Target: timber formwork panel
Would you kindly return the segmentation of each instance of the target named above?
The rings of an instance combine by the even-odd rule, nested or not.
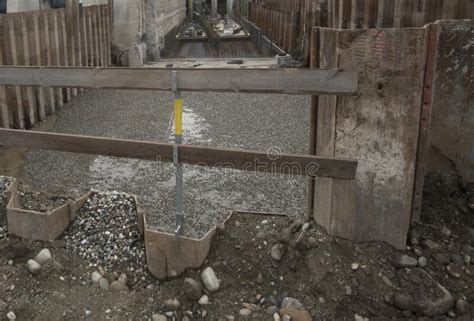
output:
[[[359,95],[355,98],[328,96],[319,98],[316,149],[318,155],[341,157],[353,157],[359,160],[355,183],[355,194],[340,195],[342,190],[351,190],[348,186],[339,185],[335,179],[316,179],[314,216],[317,222],[326,227],[331,234],[350,238],[355,241],[384,241],[400,249],[405,248],[412,208],[422,91],[426,53],[426,28],[347,30],[326,29],[322,28],[320,32],[320,67],[332,67],[359,72],[360,78]],[[354,202],[346,201],[354,196]]]

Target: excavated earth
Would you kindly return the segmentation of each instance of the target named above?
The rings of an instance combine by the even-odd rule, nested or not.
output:
[[[28,242],[12,237],[0,240],[0,320],[7,320],[7,314],[13,312],[19,320],[274,320],[277,316],[291,315],[293,320],[472,320],[474,297],[473,259],[474,255],[474,194],[464,189],[456,173],[436,173],[427,178],[421,221],[411,229],[407,249],[399,251],[386,244],[377,242],[358,244],[329,236],[317,225],[284,216],[243,213],[233,215],[225,226],[221,226],[202,270],[188,270],[184,275],[161,283],[145,272],[141,282],[136,282],[126,263],[129,255],[127,251],[120,252],[120,264],[106,265],[109,269],[103,269],[89,258],[75,253],[64,239],[51,242]],[[91,282],[91,272],[100,271],[113,284],[123,272],[129,276],[122,293]],[[53,257],[37,274],[30,274],[25,264],[43,248],[49,248]],[[201,288],[201,274],[205,267],[211,267],[220,281],[218,291],[212,292]],[[80,219],[84,220],[90,210],[96,217],[101,202],[94,203],[94,196],[82,209]],[[186,277],[196,280],[197,288],[184,287]],[[107,225],[94,226],[94,233],[100,233]],[[98,194],[101,200],[117,194]],[[134,208],[132,203],[124,212],[132,214]],[[65,235],[75,234],[76,223]],[[202,295],[208,295],[200,301],[203,305],[197,302]]]

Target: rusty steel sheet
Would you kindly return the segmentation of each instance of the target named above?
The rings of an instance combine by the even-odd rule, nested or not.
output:
[[[431,146],[428,167],[428,172],[451,167],[452,163],[465,184],[474,184],[474,81],[473,57],[474,53],[473,37],[474,29],[474,20],[460,20],[458,21],[442,21],[438,22],[439,35],[434,74],[430,139]]]

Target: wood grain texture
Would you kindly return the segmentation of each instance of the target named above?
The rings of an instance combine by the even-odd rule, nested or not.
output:
[[[421,107],[421,102],[426,55],[426,30],[422,28],[399,29],[343,30],[339,31],[321,30],[322,33],[338,32],[336,44],[338,61],[337,67],[344,70],[360,72],[360,85],[358,98],[338,97],[337,102],[335,150],[334,157],[353,157],[359,160],[356,177],[354,241],[368,241],[375,240],[384,241],[400,249],[404,249],[411,216]]]
[[[188,164],[215,167],[220,167],[251,171],[255,171],[294,175],[329,177],[335,177],[353,180],[357,166],[357,161],[352,159],[336,159],[332,157],[322,157],[303,155],[282,154],[278,157],[273,157],[265,153],[254,151],[245,151],[221,149],[181,145],[179,148],[180,162]],[[18,130],[0,129],[0,144],[7,146],[14,146],[89,154],[159,161],[171,162],[173,158],[173,144],[169,144],[139,141],[104,138]]]
[[[217,69],[178,69],[178,88],[183,91],[249,92],[258,93],[313,94],[356,95],[358,88],[358,73],[333,70],[305,69],[245,69],[239,70]],[[161,90],[171,90],[171,69],[162,69],[104,68],[66,68],[11,67],[5,66],[0,68],[0,84],[9,85],[61,86],[95,88],[111,88]]]

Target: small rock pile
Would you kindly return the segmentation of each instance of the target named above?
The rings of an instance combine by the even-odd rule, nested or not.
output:
[[[210,303],[210,297],[204,293],[213,293],[218,291],[220,287],[220,281],[211,267],[206,267],[201,274],[201,282],[192,278],[185,278],[183,287],[186,298],[191,302],[195,303],[193,309],[181,312],[180,310],[182,307],[181,303],[175,298],[164,301],[160,313],[155,313],[152,317],[152,321],[164,321],[172,317],[174,318],[184,314],[181,319],[185,321],[197,318],[204,318],[208,315],[206,308]]]
[[[52,255],[49,249],[46,248],[42,250],[34,257],[36,258],[28,260],[26,266],[28,270],[31,274],[35,275],[39,274],[42,270],[44,266],[50,262],[52,258]]]
[[[128,276],[124,273],[118,275],[118,273],[110,273],[106,271],[103,267],[99,266],[97,271],[92,272],[91,277],[92,283],[97,285],[101,289],[105,291],[120,292],[128,292],[129,290],[127,283],[128,283]]]
[[[65,234],[66,249],[89,261],[91,266],[96,267],[101,266],[108,271],[122,271],[129,276],[128,283],[132,285],[142,285],[146,280],[146,264],[144,244],[138,229],[137,217],[135,200],[132,196],[118,192],[106,193],[94,192],[79,211],[77,216]]]
[[[0,176],[0,241],[8,236],[8,229],[6,217],[6,208],[8,200],[4,194],[4,193],[9,187],[13,181],[13,178],[5,176]]]
[[[74,200],[64,196],[54,195],[40,191],[33,191],[30,187],[20,183],[18,187],[19,197],[21,204],[21,208],[24,209],[44,213],[54,210]]]

